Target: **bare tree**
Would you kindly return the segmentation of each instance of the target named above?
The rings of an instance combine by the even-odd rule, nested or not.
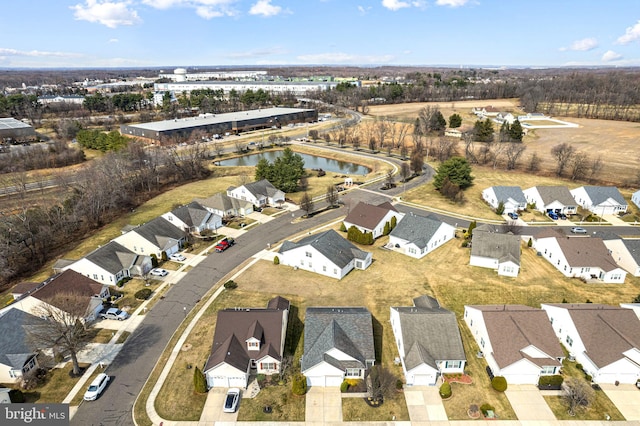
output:
[[[473,132],[464,132],[462,136],[463,141],[465,145],[465,157],[470,164],[474,164],[478,162],[477,158],[474,151],[474,137]]]
[[[300,207],[304,212],[305,210],[305,216],[309,217],[309,213],[313,210],[313,203],[312,199],[308,193],[304,192],[301,198],[300,203]]]
[[[571,416],[576,415],[576,410],[582,407],[588,407],[595,398],[595,392],[585,380],[581,378],[570,377],[565,380],[562,385],[562,397],[567,405],[568,411]]]
[[[411,169],[408,163],[404,162],[401,165],[400,169],[400,173],[402,177],[403,182],[405,182],[411,175]]]
[[[386,137],[389,132],[390,124],[387,118],[385,118],[376,120],[375,125],[375,133],[377,137],[377,141],[373,138],[369,141],[371,150],[375,152],[376,146],[384,146],[384,142]],[[374,141],[373,149],[371,146],[371,141]]]
[[[551,155],[555,158],[557,163],[556,172],[557,176],[561,176],[575,154],[576,150],[573,146],[565,142],[561,144],[554,146],[551,150]]]
[[[369,370],[368,383],[368,390],[369,396],[376,399],[391,398],[395,390],[395,385],[398,378],[386,368],[380,365],[375,365]]]
[[[593,182],[594,181],[595,181],[597,177],[602,170],[603,166],[603,162],[601,157],[599,156],[595,158],[594,158],[590,165],[589,176],[589,180]]]
[[[529,158],[529,160],[527,166],[527,171],[531,172],[535,172],[539,170],[542,160],[534,151]]]
[[[391,169],[387,172],[386,177],[385,186],[388,188],[393,188],[394,186],[394,174],[393,169]]]
[[[587,174],[589,169],[590,159],[587,153],[577,151],[573,156],[570,162],[571,172],[571,179],[575,181],[576,180],[580,180],[585,178]]]
[[[329,205],[329,207],[334,207],[336,204],[338,200],[338,192],[334,184],[327,186],[326,198],[325,196],[327,202]]]
[[[421,174],[424,163],[424,157],[422,152],[414,149],[414,150],[411,155],[410,161],[410,165],[411,169],[415,175],[417,175]]]
[[[358,135],[354,135],[351,140],[351,141],[354,151],[358,151],[361,143],[360,138]]]
[[[523,154],[526,149],[525,145],[521,143],[509,143],[505,153],[507,160],[506,168],[509,170],[515,169],[520,158]]]
[[[456,154],[458,141],[454,138],[438,137],[435,148],[435,156],[438,161],[443,162],[447,160]]]
[[[507,148],[506,144],[504,143],[494,143],[491,145],[493,149],[492,157],[493,163],[492,165],[493,169],[496,169],[498,164],[500,161]]]
[[[223,153],[223,144],[219,142],[214,142],[213,146],[213,150],[216,156],[217,157],[221,157]]]

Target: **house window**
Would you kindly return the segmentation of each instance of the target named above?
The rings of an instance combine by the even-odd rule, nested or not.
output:
[[[573,340],[567,335],[566,339],[566,343],[571,347],[572,347]]]
[[[446,361],[445,364],[445,368],[461,368],[462,366],[462,361]]]
[[[540,374],[543,375],[551,375],[555,374],[556,370],[556,367],[552,366],[544,366],[541,371]]]
[[[94,280],[98,280],[98,275],[97,274],[93,274],[93,278]]]
[[[483,349],[485,345],[485,344],[484,340],[481,336],[480,343],[480,345]]]
[[[347,368],[345,374],[346,377],[359,377],[361,376],[360,371],[360,369],[351,368]]]
[[[260,369],[263,370],[275,370],[276,368],[276,363],[270,362],[262,362],[264,363],[260,363]]]
[[[312,253],[310,252],[305,252],[305,256],[310,258],[312,257]]]
[[[473,319],[471,319],[470,322],[470,326],[473,326]]]
[[[248,341],[247,344],[249,350],[259,350],[260,345],[258,341]]]
[[[324,273],[325,271],[326,273],[327,268],[326,265],[323,265],[322,269]]]
[[[22,371],[25,373],[29,371],[33,368],[34,368],[36,364],[36,360],[34,356],[29,362],[28,364],[23,367]]]
[[[173,218],[170,214],[168,217],[169,222],[170,221],[174,220],[173,219]]]
[[[335,275],[339,274],[338,273],[338,272],[337,268],[334,268],[333,273]]]
[[[301,260],[300,262],[301,266],[304,266],[304,260]]]
[[[311,268],[312,268],[312,262],[308,262],[308,267]]]
[[[550,317],[550,322],[552,325],[554,321],[553,317]]]

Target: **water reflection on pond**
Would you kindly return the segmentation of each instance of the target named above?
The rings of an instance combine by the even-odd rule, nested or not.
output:
[[[367,175],[370,171],[368,168],[354,163],[336,160],[318,156],[301,153],[296,153],[303,158],[306,169],[321,169],[335,173],[361,175]],[[283,151],[268,151],[265,152],[238,157],[226,160],[216,161],[220,166],[255,166],[261,158],[265,158],[272,164],[276,158],[281,155]]]

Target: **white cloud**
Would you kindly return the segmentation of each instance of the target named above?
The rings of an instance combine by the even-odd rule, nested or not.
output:
[[[33,50],[29,51],[21,51],[16,49],[6,48],[0,48],[0,55],[5,56],[3,57],[10,56],[45,57],[75,57],[80,56],[79,54],[64,52],[53,52]]]
[[[366,7],[364,6],[358,5],[357,8],[360,14],[363,15],[367,14],[371,9],[371,6]]]
[[[355,55],[339,52],[334,53],[327,53],[317,54],[301,55],[296,58],[303,63],[316,64],[376,64],[389,63],[396,58],[392,55]]]
[[[142,0],[142,3],[154,8],[164,10],[181,7],[194,9],[197,15],[205,19],[209,19],[227,16],[235,16],[239,13],[232,6],[239,1],[237,0]]]
[[[382,6],[386,8],[393,11],[396,11],[400,9],[410,7],[410,4],[406,2],[399,0],[382,0]]]
[[[119,41],[120,40],[116,38],[112,38],[107,41],[110,43],[118,43]]]
[[[574,41],[571,45],[569,49],[576,51],[589,51],[596,48],[599,44],[595,38],[586,38],[580,40]]]
[[[608,51],[604,53],[602,57],[602,61],[606,62],[615,61],[623,58],[623,56],[622,55],[611,50],[608,50]]]
[[[282,7],[273,5],[271,4],[271,0],[259,0],[250,8],[249,13],[252,15],[261,15],[266,17],[275,16],[281,14],[283,11]]]
[[[437,0],[435,5],[442,6],[447,6],[455,8],[456,7],[460,7],[465,5],[470,0]]]
[[[616,43],[621,44],[627,44],[640,39],[640,20],[633,26],[627,28],[625,34],[621,36],[617,39]]]
[[[123,25],[132,25],[142,22],[136,10],[129,8],[130,1],[113,2],[106,0],[85,0],[85,4],[79,4],[70,7],[74,12],[74,16],[76,20],[84,20],[93,23],[99,23],[110,28],[116,28]]]

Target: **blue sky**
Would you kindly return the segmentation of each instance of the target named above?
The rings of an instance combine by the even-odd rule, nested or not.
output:
[[[640,66],[640,1],[633,0],[360,0],[22,0],[4,2],[0,16],[0,67],[109,67],[259,65],[341,65],[550,66]]]

